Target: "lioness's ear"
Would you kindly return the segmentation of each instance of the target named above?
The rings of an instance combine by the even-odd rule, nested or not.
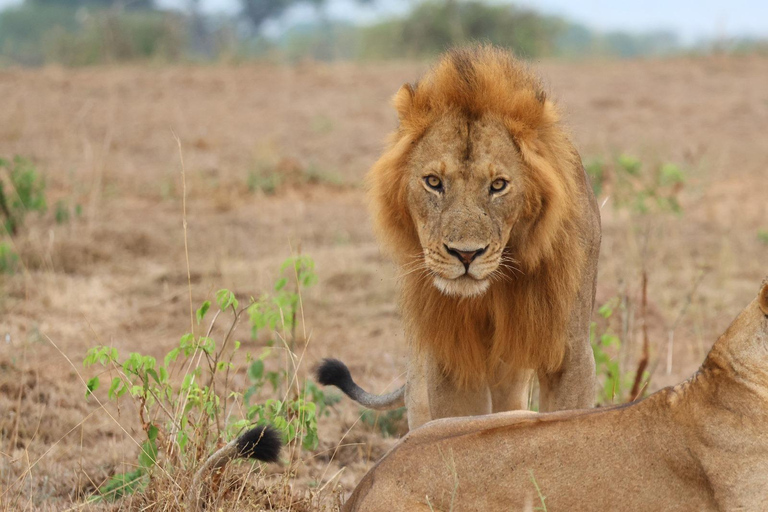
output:
[[[412,85],[408,83],[406,83],[399,89],[394,98],[393,102],[398,115],[398,120],[402,123],[410,114],[414,99],[415,91]]]
[[[768,278],[763,283],[763,285],[758,298],[759,305],[763,313],[768,316]]]

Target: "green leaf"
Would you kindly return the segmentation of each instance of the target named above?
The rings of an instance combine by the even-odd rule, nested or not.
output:
[[[222,312],[231,306],[237,309],[239,305],[239,303],[234,294],[234,293],[226,289],[222,289],[217,292],[216,297],[217,302]]]
[[[180,448],[182,452],[183,452],[188,442],[189,438],[187,433],[183,430],[182,430],[178,432],[177,437],[177,441]]]
[[[205,353],[209,354],[213,354],[216,348],[216,344],[214,339],[207,337],[201,337],[199,340],[200,347]]]
[[[286,286],[287,282],[287,278],[281,278],[276,281],[274,288],[275,291],[280,291]]]
[[[99,387],[100,383],[100,381],[98,377],[93,377],[87,381],[87,390],[85,396],[87,398]]]
[[[118,389],[122,381],[120,377],[116,377],[112,379],[112,381],[110,387],[108,391],[108,395],[109,399],[114,399],[118,397],[117,392]]]
[[[685,177],[683,171],[677,166],[671,163],[663,164],[660,170],[660,184],[663,186],[669,186],[679,184],[685,182]]]
[[[252,382],[257,383],[261,382],[263,380],[264,370],[264,364],[262,360],[255,360],[249,367],[248,371],[248,375]]]
[[[147,371],[147,375],[151,377],[159,384],[161,383],[160,379],[157,373],[154,369],[148,369]]]
[[[180,352],[180,348],[174,348],[166,355],[164,359],[164,363],[165,367],[168,367],[170,363],[175,361],[177,358]]]
[[[606,303],[599,307],[598,312],[603,318],[607,319],[611,317],[613,313],[613,307],[611,303]]]
[[[196,317],[198,325],[200,324],[208,310],[209,310],[211,304],[210,301],[205,301],[201,306],[196,312]]]
[[[147,431],[148,437],[151,441],[155,441],[157,438],[159,430],[158,429],[154,424],[150,424]]]
[[[157,446],[154,439],[150,439],[142,443],[140,452],[138,458],[139,463],[142,468],[149,469],[156,463],[158,450]],[[157,435],[155,431],[155,437]]]
[[[142,488],[146,481],[143,477],[147,474],[142,467],[129,472],[116,474],[108,480],[108,482],[98,489],[99,495],[93,497],[88,501],[113,501],[133,493]]]
[[[181,338],[179,347],[183,350],[184,355],[188,357],[194,352],[196,348],[196,344],[194,338],[194,334],[188,333]]]
[[[629,174],[634,176],[638,175],[642,164],[637,158],[630,156],[626,155],[622,155],[618,158],[618,162],[622,169],[626,171]]]

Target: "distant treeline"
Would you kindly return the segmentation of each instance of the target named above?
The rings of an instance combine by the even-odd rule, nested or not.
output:
[[[324,0],[241,0],[242,9],[240,17],[203,16],[198,9],[199,2],[192,0],[188,11],[158,10],[152,0],[27,0],[22,5],[0,12],[0,64],[40,65],[50,63],[85,65],[142,60],[155,60],[164,62],[263,59],[281,60],[318,59],[413,59],[428,58],[455,44],[471,41],[486,41],[510,48],[521,57],[624,57],[669,55],[683,50],[676,34],[668,32],[638,34],[622,33],[601,33],[562,18],[507,4],[491,4],[476,0],[428,0],[417,4],[408,14],[365,25],[331,22],[324,14]],[[314,5],[317,15],[314,23],[293,27],[268,37],[263,35],[263,23],[283,17],[290,6],[299,3]],[[743,42],[743,48],[761,47],[759,42]],[[370,3],[376,0],[358,0]]]
[[[432,1],[421,2],[407,15],[386,20],[369,26],[335,25],[313,25],[291,29],[275,43],[291,59],[309,55],[319,58],[381,59],[430,57],[440,53],[452,45],[472,41],[489,42],[512,49],[517,55],[525,58],[614,56],[623,57],[667,55],[682,49],[676,34],[669,32],[656,32],[644,34],[614,33],[600,33],[557,16],[546,15],[510,4],[491,4],[476,0],[462,1]]]

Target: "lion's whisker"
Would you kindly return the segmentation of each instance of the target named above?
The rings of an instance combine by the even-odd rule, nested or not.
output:
[[[407,276],[420,271],[424,271],[427,267],[424,265],[408,270],[407,272],[400,274],[397,275],[396,278],[403,278]]]

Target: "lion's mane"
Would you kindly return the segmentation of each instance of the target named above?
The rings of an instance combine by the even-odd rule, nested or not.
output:
[[[491,374],[495,361],[503,361],[515,368],[531,368],[550,372],[559,369],[564,356],[570,310],[580,284],[579,264],[585,251],[579,240],[581,208],[584,197],[581,160],[560,123],[555,105],[547,98],[538,79],[508,53],[489,45],[452,50],[415,85],[404,85],[393,99],[400,122],[387,150],[369,172],[368,183],[374,226],[382,245],[400,265],[422,251],[407,200],[408,162],[412,149],[437,119],[457,112],[469,119],[492,115],[506,126],[522,158],[526,183],[524,225],[514,228],[506,249],[519,263],[519,272],[510,271],[509,278],[493,284],[486,294],[476,298],[447,297],[429,282],[413,274],[404,277],[401,284],[401,309],[406,326],[420,350],[427,349],[447,373],[463,386],[472,387],[504,377]]]

